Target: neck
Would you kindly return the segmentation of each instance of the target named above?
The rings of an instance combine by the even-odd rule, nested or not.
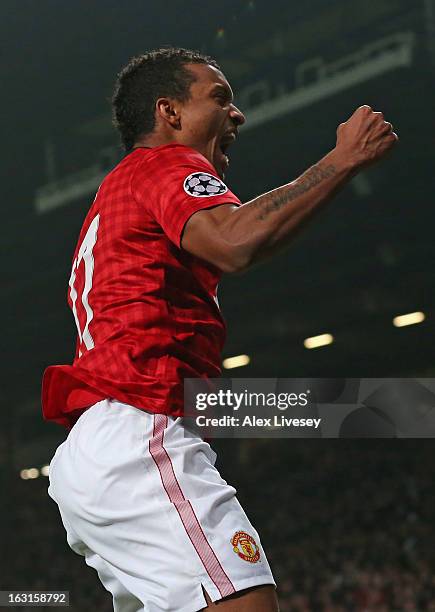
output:
[[[147,135],[138,139],[135,143],[133,148],[142,147],[149,147],[151,148],[168,144],[175,143],[178,141],[172,137],[160,134],[147,134]]]

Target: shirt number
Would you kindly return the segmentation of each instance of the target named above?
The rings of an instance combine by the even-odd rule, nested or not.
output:
[[[79,337],[80,345],[83,343],[88,350],[94,348],[94,341],[89,330],[89,325],[93,318],[93,311],[88,301],[89,293],[92,287],[94,268],[94,264],[93,249],[96,243],[100,216],[98,213],[91,223],[82,242],[77,255],[73,262],[71,275],[69,280],[70,294],[72,305],[72,309]],[[83,332],[80,327],[80,323],[77,312],[77,304],[79,297],[76,289],[74,285],[75,283],[77,270],[83,259],[85,270],[85,279],[83,291],[80,300],[85,312],[86,320]],[[81,349],[79,351],[79,358],[82,354]]]

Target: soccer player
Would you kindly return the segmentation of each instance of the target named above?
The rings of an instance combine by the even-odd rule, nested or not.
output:
[[[337,129],[337,146],[296,180],[242,204],[223,182],[229,162],[226,149],[235,141],[245,116],[234,104],[231,86],[213,59],[184,49],[160,49],[132,59],[119,75],[113,100],[114,118],[127,154],[103,181],[83,225],[73,259],[68,296],[78,332],[74,364],[48,367],[43,380],[43,416],[71,429],[51,461],[49,494],[59,506],[69,545],[96,569],[105,588],[111,592],[116,612],[160,611],[189,612],[217,607],[224,612],[270,612],[278,610],[274,580],[258,535],[238,502],[235,489],[225,482],[214,466],[216,454],[203,439],[183,435],[183,378],[218,377],[225,329],[216,292],[221,273],[242,271],[286,246],[295,234],[358,170],[382,158],[398,140],[381,113],[363,105]]]

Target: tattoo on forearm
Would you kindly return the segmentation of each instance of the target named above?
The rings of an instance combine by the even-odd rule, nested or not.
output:
[[[337,172],[333,164],[323,168],[317,165],[313,165],[303,176],[298,184],[291,188],[285,189],[277,194],[273,193],[261,197],[261,200],[255,204],[262,209],[257,219],[263,220],[272,212],[277,211],[290,202],[311,189],[326,179],[332,176]]]

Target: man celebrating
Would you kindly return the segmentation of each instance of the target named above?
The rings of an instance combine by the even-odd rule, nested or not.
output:
[[[216,293],[221,273],[242,271],[286,246],[297,232],[358,170],[382,158],[398,140],[389,122],[368,106],[359,107],[348,121],[338,126],[336,147],[299,178],[243,204],[227,187],[223,178],[229,163],[227,152],[245,118],[233,102],[233,94],[228,82],[213,59],[182,49],[160,49],[135,58],[120,72],[113,100],[114,120],[128,154],[103,181],[82,227],[73,260],[68,299],[79,331],[74,364],[48,367],[43,380],[43,416],[72,428],[67,439],[57,450],[50,466],[50,496],[58,503],[69,545],[96,569],[104,586],[112,593],[116,612],[162,611],[189,612],[218,607],[224,612],[276,612],[275,584],[258,535],[237,500],[236,491],[223,480],[214,466],[216,455],[205,441],[183,435],[183,378],[218,377],[225,330]]]

